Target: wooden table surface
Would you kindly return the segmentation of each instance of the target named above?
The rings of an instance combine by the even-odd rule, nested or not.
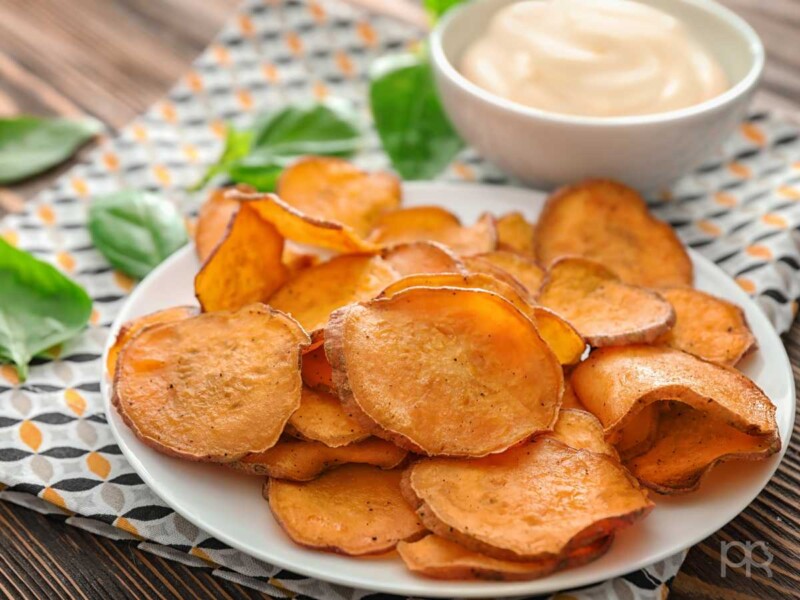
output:
[[[162,96],[213,36],[238,2],[231,0],[0,0],[0,114],[92,114],[114,128],[120,127]],[[0,594],[13,598],[155,598],[192,597],[237,598],[262,597],[256,592],[212,576],[210,570],[187,567],[138,550],[134,544],[110,541],[33,512],[0,501]],[[748,509],[722,530],[692,549],[673,586],[672,598],[737,599],[800,598],[800,428],[797,424],[786,457],[772,482]],[[723,0],[758,29],[767,47],[769,59],[763,90],[756,101],[761,105],[800,113],[800,0]],[[723,579],[720,567],[721,542],[766,542],[773,557],[771,578],[756,568],[748,579],[742,569],[730,569]],[[0,190],[0,210],[16,210],[36,191],[48,185],[66,166],[26,184]],[[796,379],[800,376],[800,324],[785,337]],[[385,2],[384,9],[411,15],[399,0],[357,0],[362,3]]]

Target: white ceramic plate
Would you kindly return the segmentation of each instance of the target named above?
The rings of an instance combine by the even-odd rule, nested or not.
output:
[[[709,261],[692,252],[697,287],[743,306],[760,348],[741,365],[743,371],[757,383],[777,406],[777,418],[784,447],[780,454],[758,463],[734,462],[718,466],[704,482],[700,492],[677,498],[656,497],[657,506],[648,518],[618,535],[609,553],[591,564],[530,582],[449,582],[423,579],[408,572],[398,558],[359,559],[306,549],[291,542],[275,521],[261,495],[261,479],[242,475],[212,465],[187,462],[161,455],[140,442],[124,424],[110,404],[109,384],[104,380],[103,391],[109,423],[124,454],[144,481],[167,503],[188,520],[229,545],[255,557],[298,573],[347,586],[412,596],[463,597],[497,597],[554,592],[591,584],[642,568],[693,545],[718,530],[745,508],[762,490],[779,464],[792,428],[795,405],[795,395],[791,367],[780,339],[763,313],[731,279]],[[529,190],[450,183],[412,183],[405,186],[405,205],[440,204],[470,224],[485,210],[496,214],[520,209],[528,218],[535,221],[542,206],[543,194]],[[198,266],[193,247],[186,247],[167,260],[137,287],[116,319],[114,331],[125,321],[169,306],[194,303],[193,278]]]

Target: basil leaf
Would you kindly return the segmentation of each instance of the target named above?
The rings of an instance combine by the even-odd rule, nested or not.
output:
[[[70,120],[66,119],[24,116],[13,118],[0,118],[0,184],[9,184],[31,177],[61,163],[71,157],[77,149],[102,130],[103,126],[97,121],[93,119]]]
[[[260,120],[254,128],[253,148],[258,151],[267,152],[272,155],[285,157],[311,154],[320,155],[349,156],[356,152],[360,144],[361,137],[357,122],[357,117],[351,105],[341,100],[329,100],[323,103],[306,103],[285,108]]]
[[[203,178],[190,189],[199,190],[217,175],[226,174],[233,183],[247,183],[253,185],[261,191],[272,191],[281,169],[295,158],[310,154],[347,157],[356,152],[361,144],[361,132],[356,114],[350,103],[340,99],[329,99],[322,103],[304,103],[287,107],[259,119],[250,131],[242,131],[229,127],[224,150],[219,160],[207,170]]]
[[[48,263],[41,261],[0,239],[0,361],[14,363],[21,380],[26,380],[28,373],[28,364],[33,357],[41,354],[48,349],[73,337],[83,329],[91,314],[92,302],[85,290]]]
[[[371,69],[370,101],[374,121],[383,146],[396,170],[406,179],[426,179],[433,178],[445,169],[464,145],[450,123],[440,103],[434,83],[432,71],[426,57],[410,54],[383,57],[377,60]]]
[[[183,219],[171,202],[150,193],[132,190],[126,190],[111,195],[95,198],[89,208],[88,228],[95,246],[115,268],[133,277],[141,279],[171,254],[186,243],[188,239]]]
[[[463,2],[465,0],[424,0],[424,5],[427,11],[433,18],[435,21],[451,8]]]
[[[248,131],[237,130],[232,126],[228,126],[226,134],[226,139],[222,154],[216,163],[210,166],[206,171],[201,179],[190,188],[190,191],[197,191],[207,184],[212,178],[223,173],[227,173],[230,166],[240,159],[246,156],[250,150],[252,139],[252,132]]]

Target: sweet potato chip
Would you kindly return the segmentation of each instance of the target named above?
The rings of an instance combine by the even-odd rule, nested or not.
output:
[[[548,198],[536,227],[535,238],[537,257],[543,266],[548,267],[561,258],[568,256],[580,256],[595,260],[609,268],[628,284],[651,288],[691,286],[693,278],[692,263],[684,247],[670,226],[654,218],[639,194],[624,185],[608,181],[592,180],[560,189]]]
[[[535,256],[534,238],[535,226],[526,220],[520,212],[511,212],[497,218],[498,249],[503,250],[507,250],[530,256]]]
[[[238,201],[225,195],[233,188],[218,188],[211,191],[209,196],[201,207],[199,213],[195,228],[195,249],[201,263],[206,261],[220,241],[224,238],[234,214],[238,211],[239,205]],[[235,188],[243,192],[252,191],[251,187],[242,185]]]
[[[497,266],[481,256],[465,256],[461,258],[468,272],[473,273],[482,273],[493,277],[512,287],[520,296],[526,299],[526,301],[530,300],[531,295],[526,287],[515,277],[505,270]]]
[[[432,534],[416,542],[400,542],[397,546],[397,550],[409,570],[415,573],[432,578],[449,580],[460,579],[479,579],[496,581],[530,580],[548,575],[556,571],[586,564],[602,556],[610,547],[614,536],[606,537],[576,549],[562,557],[523,562],[498,559],[469,550],[463,546],[445,538]]]
[[[780,447],[780,439],[775,435],[763,435],[751,436],[729,425],[717,416],[678,402],[664,403],[660,413],[656,438],[648,450],[627,461],[626,465],[642,484],[661,493],[687,493],[697,489],[705,475],[718,463],[730,460],[762,460],[778,451]]]
[[[741,308],[717,297],[689,288],[678,288],[659,291],[661,295],[673,306],[676,314],[676,321],[673,328],[659,338],[658,342],[720,364],[733,366],[755,346],[756,341],[748,326]]]
[[[302,483],[271,479],[265,486],[265,493],[274,516],[289,536],[297,543],[305,546],[353,555],[375,554],[393,549],[399,541],[418,539],[425,530],[400,492],[401,470],[387,471],[364,465],[347,465],[323,475],[312,481]]]
[[[555,262],[548,271],[537,299],[540,304],[554,311],[574,326],[593,347],[651,342],[667,331],[675,321],[675,314],[671,305],[655,292],[623,283],[613,273],[597,262],[580,258],[564,258]]]
[[[124,346],[137,334],[146,327],[159,323],[163,323],[185,319],[194,316],[199,312],[197,308],[192,306],[176,306],[149,314],[127,322],[121,327],[112,346],[109,350],[106,363],[108,375],[113,379],[119,353]]]
[[[251,475],[264,476],[295,481],[310,481],[324,472],[345,464],[368,464],[384,469],[391,469],[401,464],[407,456],[407,452],[384,440],[372,437],[349,445],[333,448],[318,442],[299,440],[288,438],[281,439],[276,445],[264,452],[248,455],[240,460],[226,465]]]
[[[386,286],[398,278],[397,274],[380,256],[364,254],[347,254],[335,257],[325,262],[300,272],[291,279],[270,298],[269,304],[277,309],[292,315],[307,331],[311,332],[324,327],[331,312],[349,303],[372,299]]]
[[[475,254],[494,250],[497,243],[496,226],[492,215],[484,215],[473,225],[469,227],[463,226],[457,217],[445,209],[434,206],[420,206],[401,209],[383,214],[377,221],[375,226],[368,237],[369,241],[383,246],[420,241],[433,241],[443,244],[459,254]]]
[[[452,273],[439,273],[437,274],[421,274],[404,277],[392,283],[382,292],[381,297],[389,297],[405,289],[416,287],[449,287],[469,289],[480,289],[501,295],[533,321],[540,335],[554,353],[561,364],[573,364],[579,361],[586,347],[585,342],[571,325],[554,313],[544,308],[530,305],[524,297],[512,286],[487,274],[481,273],[464,274]]]
[[[273,225],[265,221],[248,205],[243,205],[235,215],[223,240],[215,248],[195,277],[195,293],[203,311],[234,310],[255,302],[266,302],[270,297],[288,278],[288,272],[282,262],[284,239]]]
[[[143,442],[164,453],[192,460],[227,462],[239,459],[248,453],[265,451],[277,442],[286,422],[299,405],[302,384],[300,376],[300,352],[309,339],[299,325],[287,316],[261,304],[254,304],[235,311],[219,311],[145,328],[124,347],[119,356],[114,385],[113,402],[125,422]]]
[[[400,206],[402,193],[399,178],[387,172],[366,173],[349,162],[340,158],[311,156],[299,160],[284,170],[277,183],[277,194],[286,203],[313,218],[341,223],[350,227],[359,235],[364,236],[370,231],[377,218],[386,211],[396,209]]]
[[[570,447],[545,435],[500,454],[474,459],[433,458],[421,460],[410,467],[404,482],[404,492],[424,524],[434,533],[463,545],[471,550],[504,560],[535,560],[555,558],[611,534],[645,516],[653,507],[646,493],[617,461],[606,455]]]
[[[409,288],[390,297],[348,306],[333,314],[325,330],[325,351],[333,370],[333,380],[345,407],[361,412],[375,434],[390,439],[402,447],[428,455],[481,456],[502,451],[536,433],[550,429],[555,420],[563,389],[563,372],[555,356],[537,332],[532,321],[501,296],[481,290],[454,288]]]
[[[273,194],[230,192],[232,197],[244,203],[250,203],[264,220],[273,224],[282,236],[297,243],[346,253],[353,252],[377,252],[380,248],[374,244],[367,242],[350,227],[341,223],[312,217],[289,205]]]
[[[609,435],[608,440],[615,447],[623,461],[642,453],[652,447],[655,442],[658,431],[660,408],[661,403],[655,402],[646,406],[628,418],[623,426]]]
[[[583,449],[602,454],[618,459],[617,451],[605,438],[603,426],[595,416],[584,410],[562,408],[553,430],[552,437],[575,449]]]
[[[315,348],[303,354],[302,359],[302,378],[305,385],[312,389],[328,392],[334,392],[331,367],[327,360],[323,344],[324,342],[322,336],[319,336],[319,345]],[[312,337],[312,345],[315,344]]]
[[[435,242],[419,241],[399,244],[386,248],[382,253],[382,257],[402,276],[425,273],[465,273],[465,267],[462,261],[446,247]]]
[[[303,388],[300,406],[290,417],[286,427],[286,432],[303,439],[320,442],[329,447],[336,447],[345,446],[364,439],[369,436],[368,430],[361,426],[358,420],[351,416],[344,409],[339,399],[325,392],[317,391],[307,388]]]
[[[545,274],[541,267],[531,258],[512,252],[501,250],[491,252],[478,255],[475,257],[487,261],[511,275],[525,287],[531,295],[536,295],[540,287]]]
[[[735,369],[714,364],[677,350],[661,346],[632,345],[623,347],[604,348],[595,351],[573,371],[571,381],[578,398],[603,424],[607,437],[622,428],[639,410],[651,403],[666,400],[679,401],[718,418],[738,430],[751,435],[777,435],[775,407],[761,390],[749,379]]]

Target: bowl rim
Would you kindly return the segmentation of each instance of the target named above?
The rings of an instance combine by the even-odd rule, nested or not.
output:
[[[577,126],[616,126],[662,124],[700,116],[723,108],[749,93],[759,82],[765,66],[765,50],[760,37],[747,21],[715,0],[672,0],[697,8],[714,18],[725,22],[737,32],[740,42],[747,44],[751,57],[751,64],[746,74],[737,83],[721,94],[697,104],[679,109],[650,114],[603,117],[566,114],[530,107],[504,98],[486,90],[466,78],[453,64],[446,55],[443,45],[443,38],[453,22],[464,13],[474,10],[477,6],[500,0],[474,0],[454,7],[439,21],[429,35],[429,49],[433,65],[454,84],[466,92],[497,108],[523,116]]]

